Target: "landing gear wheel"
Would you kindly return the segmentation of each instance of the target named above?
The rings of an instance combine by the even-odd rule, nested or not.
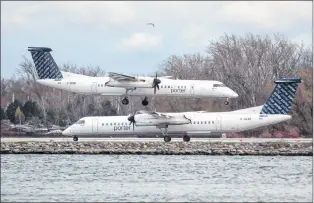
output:
[[[76,136],[74,136],[73,139],[73,141],[78,141],[78,137]]]
[[[170,142],[171,141],[171,137],[169,136],[165,136],[164,139],[165,142]]]
[[[225,101],[224,103],[225,105],[229,105],[229,101]]]
[[[183,141],[185,142],[189,142],[190,141],[190,137],[186,135],[183,136]]]
[[[143,107],[144,106],[147,106],[148,104],[147,98],[146,100],[145,98],[142,102]]]
[[[128,98],[124,98],[122,101],[123,106],[124,105],[128,105],[129,103],[129,102]]]

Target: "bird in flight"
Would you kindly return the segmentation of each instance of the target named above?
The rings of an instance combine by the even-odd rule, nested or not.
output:
[[[155,24],[153,23],[147,23],[147,25],[153,25],[151,26],[155,27]]]

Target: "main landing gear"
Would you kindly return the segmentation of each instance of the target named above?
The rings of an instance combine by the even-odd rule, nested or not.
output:
[[[128,105],[129,103],[129,101],[127,97],[125,97],[122,101],[123,106],[124,105]]]
[[[149,98],[145,97],[142,102],[143,107],[144,106],[147,106],[149,102],[148,101],[147,99]]]
[[[166,142],[170,142],[171,140],[171,138],[168,134],[168,125],[167,125],[163,128],[165,129],[163,132],[162,127],[159,127],[159,128],[162,133],[164,137],[164,141]],[[185,142],[189,142],[190,141],[190,137],[188,135],[184,135],[183,137],[183,141]]]
[[[78,138],[75,134],[73,137],[73,141],[78,141]]]
[[[163,135],[164,137],[164,141],[166,142],[170,142],[171,140],[171,138],[168,134],[168,125],[167,125],[163,127],[156,127],[159,128],[159,129]],[[164,128],[164,131],[161,129]]]
[[[122,104],[124,105],[128,105],[129,104],[129,100],[127,96],[122,100]],[[146,96],[142,101],[142,105],[145,106],[147,106],[149,102],[148,103],[148,99]]]
[[[135,90],[137,88],[132,88],[130,89],[126,89],[125,97],[122,101],[123,106],[124,105],[128,105],[129,103],[128,96],[128,92],[131,91]]]
[[[229,105],[229,98],[227,98],[225,102],[224,100],[224,104],[226,105]]]

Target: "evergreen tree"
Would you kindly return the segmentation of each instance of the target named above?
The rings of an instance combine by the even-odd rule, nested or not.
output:
[[[22,110],[25,116],[26,120],[31,119],[33,117],[37,117],[41,118],[43,117],[42,112],[37,103],[38,102],[32,101],[27,101],[22,108]]]
[[[22,105],[22,103],[20,101],[16,100],[14,102],[10,103],[8,107],[7,108],[5,113],[8,119],[13,123],[15,123],[15,114],[17,107],[21,107]]]
[[[1,108],[1,120],[5,119],[5,112],[3,108]]]

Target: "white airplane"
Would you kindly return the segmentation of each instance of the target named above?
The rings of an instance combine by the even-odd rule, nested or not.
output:
[[[176,80],[172,79],[168,76],[157,78],[157,73],[155,78],[151,77],[137,77],[111,72],[109,72],[109,77],[93,77],[60,71],[51,54],[52,49],[43,47],[29,47],[28,49],[31,53],[35,66],[38,77],[38,83],[51,87],[81,94],[112,96],[120,96],[124,95],[122,102],[125,106],[129,103],[128,96],[145,96],[141,104],[145,106],[148,105],[148,96],[156,95],[161,96],[174,96],[183,97],[206,98],[226,98],[225,104],[229,105],[229,98],[237,98],[238,94],[220,82],[211,80],[207,81],[201,80]]]
[[[163,113],[148,111],[139,111],[132,115],[126,116],[110,116],[88,117],[82,118],[72,125],[63,131],[62,135],[69,136],[73,136],[73,140],[77,141],[79,136],[107,135],[128,134],[157,134],[161,132],[163,134],[165,143],[172,140],[168,133],[184,134],[183,140],[187,142],[191,140],[188,134],[203,134],[216,133],[239,132],[274,124],[289,120],[291,116],[287,114],[290,112],[293,100],[295,96],[298,85],[301,81],[301,78],[285,78],[274,81],[277,85],[264,105],[228,112],[220,112],[212,113],[204,111],[192,112],[170,113]]]

